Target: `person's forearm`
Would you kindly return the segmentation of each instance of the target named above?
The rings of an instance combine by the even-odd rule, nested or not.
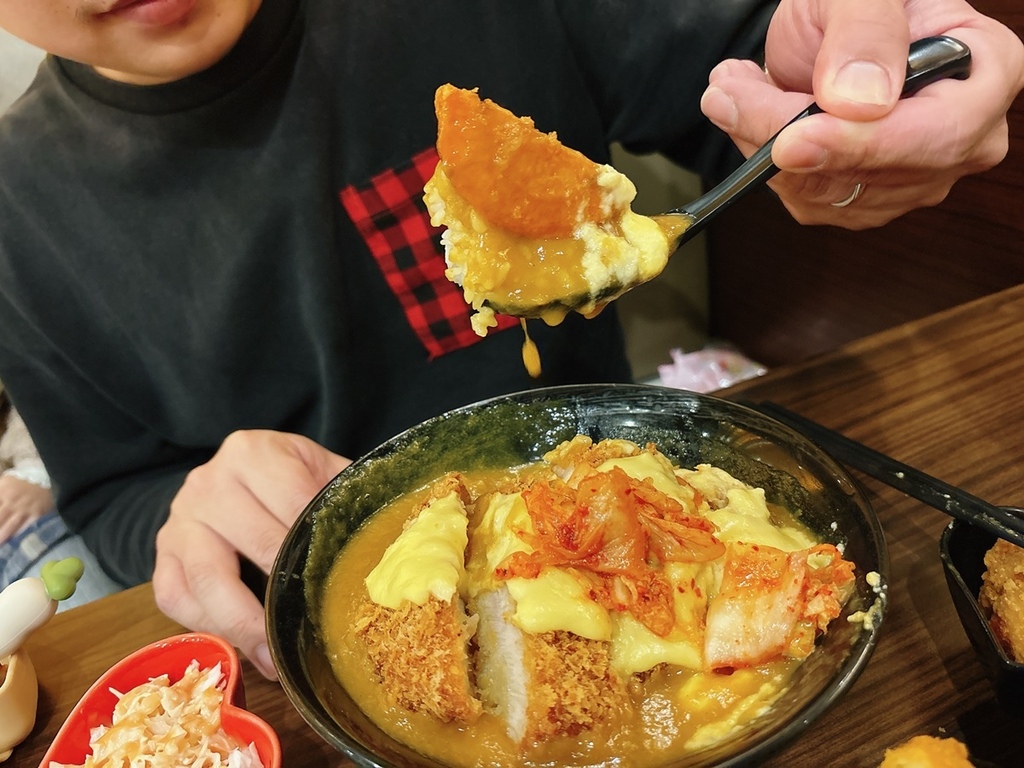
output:
[[[712,69],[725,58],[761,58],[769,22],[778,5],[777,0],[720,0],[714,3],[677,0],[646,0],[634,3],[604,2],[596,5],[580,0],[557,0],[558,9],[570,44],[604,119],[610,139],[637,153],[659,151],[680,165],[710,179],[728,172],[742,159],[727,135],[707,120],[700,111],[700,100]]]
[[[157,532],[166,519],[171,502],[183,483],[187,470],[177,470],[169,473],[108,484],[116,488],[104,488],[107,499],[84,527],[77,531],[85,543],[93,552],[110,578],[127,587],[151,579],[155,558],[155,541]],[[88,503],[84,498],[77,503]]]

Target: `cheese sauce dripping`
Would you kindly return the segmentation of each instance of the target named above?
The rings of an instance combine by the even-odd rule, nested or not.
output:
[[[520,323],[524,333],[524,342],[522,348],[522,356],[524,364],[529,375],[534,379],[539,378],[542,372],[541,362],[538,349],[535,343],[529,335],[525,318],[520,318]]]

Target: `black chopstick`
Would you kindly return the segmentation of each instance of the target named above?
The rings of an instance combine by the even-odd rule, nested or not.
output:
[[[834,458],[888,485],[953,517],[985,530],[998,537],[1024,548],[1024,518],[1010,510],[999,507],[888,456],[770,401],[745,404],[803,433]]]

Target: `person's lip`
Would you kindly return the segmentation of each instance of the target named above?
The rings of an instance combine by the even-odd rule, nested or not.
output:
[[[102,17],[116,17],[149,26],[165,26],[180,22],[193,8],[198,0],[116,0],[108,9],[98,14]]]

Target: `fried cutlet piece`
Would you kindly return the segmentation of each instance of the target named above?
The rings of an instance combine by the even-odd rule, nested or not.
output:
[[[518,743],[533,744],[559,736],[575,736],[615,717],[631,704],[625,681],[610,669],[610,643],[586,639],[565,630],[532,635],[524,632],[507,619],[512,613],[512,599],[504,588],[479,595],[474,604],[480,622],[477,635],[477,681],[485,707],[505,721],[510,738]]]
[[[390,702],[411,711],[428,713],[443,721],[473,722],[483,710],[474,692],[468,653],[468,647],[474,623],[461,609],[456,598],[446,604],[432,596],[423,607],[407,601],[399,610],[377,605],[366,599],[356,623],[356,631],[366,645],[368,656]]]
[[[519,117],[478,93],[446,84],[436,90],[435,107],[438,123],[437,149],[440,162],[424,189],[424,200],[434,226],[442,226],[448,279],[461,286],[466,300],[477,312],[472,318],[473,328],[481,337],[496,324],[495,311],[520,317],[538,317],[555,326],[572,310],[591,317],[610,301],[636,285],[654,278],[665,268],[669,255],[669,238],[654,219],[634,213],[629,207],[637,192],[630,180],[609,165],[595,163],[579,152],[561,144],[556,135],[539,131],[529,117]]]
[[[533,687],[528,705],[526,738],[532,741],[541,741],[556,735],[574,736],[612,718],[629,701],[625,681],[610,670],[610,643],[586,639],[564,630],[526,637],[525,658],[531,673]]]
[[[462,504],[467,507],[471,502],[471,495],[466,486],[463,478],[458,472],[448,472],[433,483],[429,490],[429,497],[420,508],[417,513],[428,506],[432,502],[444,498],[453,493],[457,495]]]
[[[471,498],[460,475],[450,472],[433,484],[426,499],[365,581],[368,590],[353,628],[366,647],[368,657],[389,702],[412,711],[430,714],[443,721],[471,722],[482,712],[481,702],[475,696],[468,648],[476,626],[476,620],[467,616],[456,587],[464,571],[466,507]]]
[[[560,444],[544,455],[544,460],[551,465],[558,476],[573,486],[574,481],[592,472],[605,461],[638,455],[642,450],[639,446],[630,441],[619,439],[606,439],[595,443],[589,436],[578,435],[573,438]],[[650,445],[647,449],[654,450]]]
[[[984,559],[987,569],[983,576],[983,580],[979,595],[979,604],[989,617],[990,626],[1009,657],[1016,662],[1024,662],[1024,550],[1000,538],[987,552]]]
[[[918,735],[895,747],[887,749],[879,768],[971,768],[973,764],[969,761],[966,745],[953,738],[939,738],[926,735]]]
[[[488,99],[481,99],[477,91],[463,89],[447,84],[439,87],[435,95],[435,110],[438,121],[437,150],[444,169],[455,191],[470,204],[485,221],[519,236],[542,238],[566,238],[586,221],[607,222],[622,214],[635,194],[634,188],[618,195],[600,180],[606,168],[592,161],[581,153],[562,144],[554,133],[541,133],[529,117],[519,117]]]

